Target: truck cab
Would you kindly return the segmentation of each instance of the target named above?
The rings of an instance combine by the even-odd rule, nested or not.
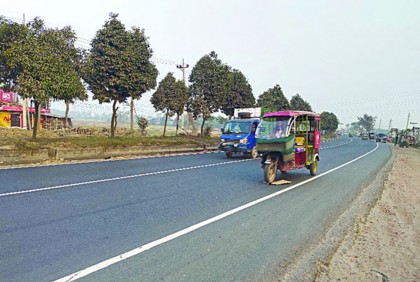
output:
[[[258,154],[256,148],[256,142],[255,133],[260,121],[260,117],[251,117],[252,113],[245,114],[244,112],[238,112],[237,117],[231,120],[227,121],[221,130],[222,132],[220,139],[219,149],[224,152],[229,159],[235,154],[240,154],[249,155],[253,158],[257,158]],[[259,112],[256,114],[259,115]]]

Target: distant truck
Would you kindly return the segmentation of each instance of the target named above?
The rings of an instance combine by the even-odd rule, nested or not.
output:
[[[229,159],[235,154],[247,154],[256,159],[258,155],[256,148],[256,140],[255,135],[256,129],[260,122],[261,108],[243,108],[234,110],[234,118],[227,121],[221,130],[222,132],[220,139],[219,149],[224,152]]]

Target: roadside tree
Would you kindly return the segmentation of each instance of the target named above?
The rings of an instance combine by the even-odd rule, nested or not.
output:
[[[290,107],[292,110],[307,111],[312,111],[312,108],[310,104],[306,101],[298,94],[297,94],[293,96],[292,97],[290,101]]]
[[[193,113],[194,118],[202,116],[201,132],[201,136],[204,137],[204,125],[207,119],[211,117],[211,114],[220,110],[226,100],[229,90],[229,72],[227,67],[222,62],[213,50],[209,55],[206,55],[201,58],[192,69],[189,79],[190,85],[190,89],[188,105],[188,111]]]
[[[255,98],[253,94],[251,85],[248,82],[246,78],[241,71],[234,69],[231,71],[229,71],[229,90],[226,99],[221,108],[221,111],[228,116],[228,120],[233,116],[235,108],[242,108],[253,107],[255,104]]]
[[[176,136],[178,132],[179,116],[183,111],[188,99],[188,89],[182,81],[177,81],[171,72],[159,83],[158,89],[153,93],[150,101],[157,111],[161,111],[165,114],[165,118],[163,136],[165,136],[168,117],[177,114],[176,127]]]
[[[8,67],[3,70],[9,70],[6,81],[9,83],[10,88],[16,91],[24,98],[30,98],[34,101],[35,111],[35,116],[32,139],[36,139],[38,129],[40,126],[40,116],[41,104],[48,104],[50,99],[62,100],[63,99],[72,99],[78,97],[85,97],[86,92],[76,68],[77,54],[78,52],[74,46],[76,36],[69,26],[61,30],[57,29],[49,29],[44,26],[44,22],[40,18],[36,18],[21,31],[26,35],[21,40],[14,42],[5,50],[3,56]]]
[[[339,123],[339,121],[337,117],[334,113],[330,112],[322,112],[321,115],[321,131],[322,129],[325,133],[329,133],[334,132],[337,130]]]
[[[274,87],[269,89],[260,95],[257,100],[257,106],[260,107],[264,108],[270,111],[279,111],[288,110],[290,109],[290,105],[287,99],[284,95],[279,85],[275,85]]]
[[[142,94],[156,86],[156,80],[158,73],[157,68],[150,61],[152,54],[152,50],[149,45],[147,38],[143,30],[133,26],[132,31],[127,31],[124,26],[118,18],[118,14],[111,13],[109,18],[98,32],[92,42],[92,47],[86,58],[86,66],[83,72],[83,77],[87,84],[90,91],[94,94],[93,98],[98,100],[101,103],[112,103],[111,134],[111,138],[116,134],[118,103],[126,102],[129,97],[136,99],[141,98]]]
[[[376,117],[371,116],[367,114],[364,114],[363,117],[357,117],[359,122],[360,126],[365,129],[367,133],[372,132],[374,128],[376,120]]]

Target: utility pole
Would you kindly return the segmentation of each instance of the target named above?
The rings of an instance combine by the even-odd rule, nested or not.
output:
[[[382,119],[380,119],[378,130],[378,132],[381,128],[381,123]]]
[[[30,119],[27,117],[31,116],[28,114],[28,100],[27,98],[23,98],[22,108],[23,126],[24,129],[29,129],[29,127]],[[25,14],[23,14],[23,25],[25,25]]]
[[[176,67],[182,71],[183,75],[183,81],[186,86],[187,86],[186,79],[186,70],[189,66],[187,63],[186,65],[183,58],[182,61],[182,65],[177,65]],[[190,113],[188,113],[188,116],[189,122],[192,126],[193,131],[195,131],[195,126],[193,121],[192,114]],[[184,113],[182,113],[181,120],[181,128],[184,128]]]
[[[392,126],[392,119],[390,119],[389,124],[388,130],[390,130]]]
[[[408,130],[409,121],[410,117],[410,113],[409,112],[406,126],[406,130]]]

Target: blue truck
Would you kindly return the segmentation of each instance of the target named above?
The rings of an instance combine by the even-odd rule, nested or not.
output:
[[[256,144],[255,131],[260,122],[260,108],[252,108],[248,109],[235,109],[235,118],[227,121],[222,129],[222,133],[220,139],[219,149],[224,152],[229,159],[235,154],[240,154],[249,155],[253,158],[257,158],[258,154],[256,150]]]

